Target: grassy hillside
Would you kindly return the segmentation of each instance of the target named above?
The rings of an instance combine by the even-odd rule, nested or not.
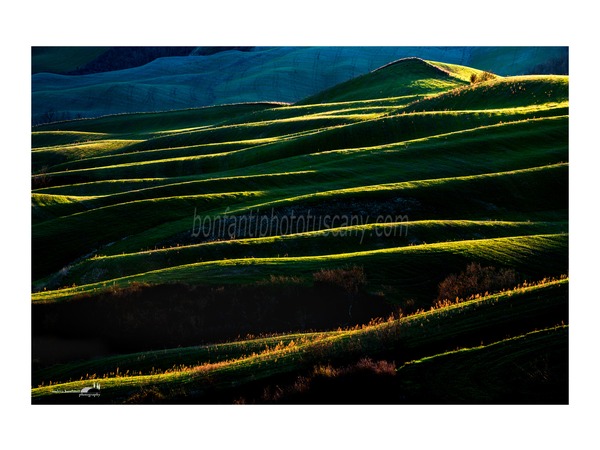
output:
[[[427,393],[426,399],[467,402],[501,401],[505,383],[532,391],[534,395],[543,392],[527,370],[532,363],[526,359],[533,354],[540,361],[550,356],[553,364],[560,363],[561,371],[565,366],[566,326],[553,327],[566,317],[568,280],[563,280],[515,290],[368,326],[322,333],[298,334],[246,340],[230,343],[115,356],[89,362],[58,365],[39,372],[34,378],[36,386],[32,392],[34,402],[52,402],[61,396],[51,395],[54,389],[79,389],[90,384],[89,380],[101,380],[102,392],[101,400],[106,402],[167,401],[183,401],[227,399],[231,400],[260,401],[261,387],[268,386],[270,382],[293,385],[295,376],[308,374],[321,363],[337,366],[362,357],[395,361],[399,386],[391,386],[398,391],[386,392],[390,399],[396,400],[399,394],[410,400],[417,398],[426,382],[423,373],[436,380],[448,377],[453,380],[453,390],[438,389]],[[541,399],[543,403],[565,400],[563,392],[556,392],[549,398]],[[511,374],[511,379],[499,384],[491,382],[494,377],[502,378],[503,374]],[[427,366],[440,365],[437,371],[428,371]],[[530,394],[517,399],[524,401],[532,401]],[[544,331],[530,333],[532,325]],[[477,383],[474,387],[468,380],[477,376]],[[442,364],[445,359],[451,360],[451,366]],[[485,353],[475,359],[473,353]],[[350,401],[355,394],[347,391]],[[502,367],[500,373],[491,367]],[[484,387],[488,382],[492,390]],[[565,377],[564,372],[555,375]]]
[[[383,390],[369,398],[376,403],[567,402],[565,362],[568,274],[568,76],[493,77],[485,81],[470,82],[483,71],[453,64],[408,58],[342,83],[291,106],[278,103],[248,103],[155,113],[125,114],[35,126],[32,135],[32,231],[33,397],[36,402],[71,401],[52,392],[47,383],[65,383],[60,389],[80,389],[94,379],[103,379],[102,402],[335,402],[341,385],[380,382]],[[443,375],[422,376],[433,367],[437,373],[461,373],[452,393],[442,394]],[[543,367],[526,361],[544,347]],[[441,287],[451,285],[460,294],[446,298]],[[547,371],[550,383],[532,374],[537,369]],[[482,377],[488,367],[497,367],[498,376]],[[467,377],[483,378],[472,390]],[[517,395],[503,397],[513,386]]]
[[[460,66],[453,66],[447,65],[443,68],[418,58],[405,58],[389,64],[371,73],[350,80],[302,101],[301,103],[307,104],[342,101],[365,100],[377,98],[398,97],[410,95],[429,94],[447,90],[468,83],[468,77],[461,76]],[[473,70],[477,75],[480,71]]]

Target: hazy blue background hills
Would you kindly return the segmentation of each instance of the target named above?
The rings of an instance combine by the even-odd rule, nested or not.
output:
[[[568,74],[568,48],[564,47],[111,47],[33,47],[32,52],[32,124],[38,124],[77,118],[86,118],[118,113],[171,110],[230,103],[271,101],[293,103],[337,84],[368,72],[397,59],[413,56],[425,59],[469,66],[503,75],[541,73]]]

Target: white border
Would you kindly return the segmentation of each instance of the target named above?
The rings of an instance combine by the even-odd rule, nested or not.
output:
[[[434,1],[409,3],[380,1],[342,2],[307,1],[292,3],[269,1],[224,2],[217,6],[200,2],[132,3],[111,0],[91,3],[77,1],[23,2],[4,18],[11,26],[3,31],[2,87],[7,98],[2,108],[3,140],[3,192],[2,236],[9,246],[2,259],[4,277],[2,326],[2,407],[9,416],[4,440],[59,448],[134,445],[139,448],[188,444],[205,448],[255,445],[265,448],[377,447],[381,445],[451,448],[564,448],[576,442],[598,442],[592,434],[598,398],[596,327],[598,296],[595,286],[597,241],[595,217],[598,143],[594,132],[598,127],[593,101],[597,99],[597,50],[593,47],[596,15],[572,3],[546,1],[460,2]],[[559,407],[258,407],[58,407],[30,406],[29,287],[30,223],[29,190],[30,160],[30,47],[34,45],[497,45],[570,45],[571,100],[570,141],[570,204],[571,405]]]

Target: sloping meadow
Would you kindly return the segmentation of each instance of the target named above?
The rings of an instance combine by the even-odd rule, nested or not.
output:
[[[267,103],[241,104],[159,113],[128,114],[44,125],[33,129],[32,196],[34,381],[48,383],[53,377],[40,374],[54,363],[67,364],[93,357],[233,341],[249,334],[327,332],[460,302],[468,296],[439,303],[439,284],[475,263],[486,276],[512,271],[504,288],[568,274],[568,76],[500,77],[471,68],[408,58],[349,81],[293,105]],[[566,339],[566,331],[527,337],[537,324],[550,327],[567,323],[567,317],[554,312],[539,323],[533,311],[526,322],[503,335],[480,330],[482,340],[488,344],[518,335],[524,338],[468,353],[419,362],[397,373],[418,374],[423,368],[468,360],[469,355],[503,355],[530,342]],[[341,347],[339,362],[352,372],[357,355]],[[455,349],[439,346],[414,355],[418,359]],[[401,397],[419,403],[419,389]],[[325,353],[321,350],[310,362],[317,365]],[[291,388],[286,399],[303,397]],[[177,402],[185,398],[185,390],[177,390]],[[487,284],[476,278],[474,290]],[[168,363],[178,364],[176,351]],[[157,388],[163,402],[170,397]],[[480,393],[478,399],[499,399]]]

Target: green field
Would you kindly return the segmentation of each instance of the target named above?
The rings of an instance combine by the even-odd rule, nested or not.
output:
[[[157,113],[122,114],[36,126],[32,131],[32,274],[33,352],[32,395],[33,403],[80,403],[77,394],[56,394],[56,390],[79,390],[100,379],[102,396],[84,402],[253,403],[567,403],[569,111],[569,76],[496,76],[473,84],[471,74],[481,78],[483,70],[409,57],[343,83],[291,105],[275,103],[244,103]],[[472,264],[488,281],[443,302],[441,283],[465,273]],[[364,393],[379,382],[379,389],[362,397],[344,394],[345,385]]]

